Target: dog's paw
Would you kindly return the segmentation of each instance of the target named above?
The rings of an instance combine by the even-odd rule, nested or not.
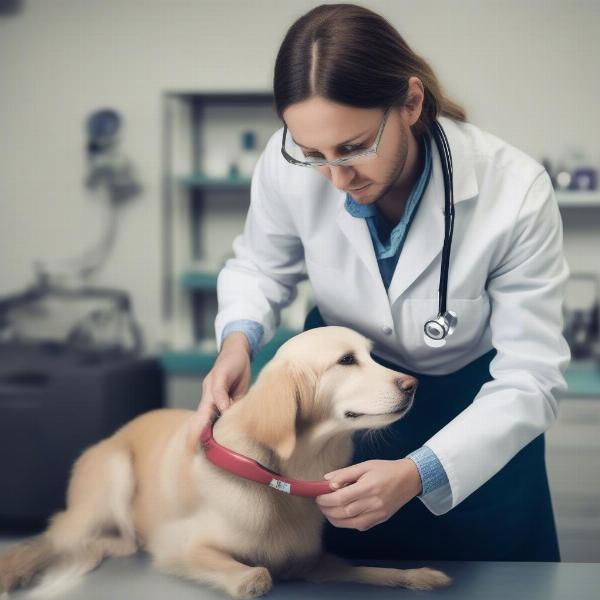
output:
[[[259,597],[270,591],[273,585],[273,580],[268,570],[264,567],[254,567],[242,577],[232,594],[233,597],[240,600],[248,600]]]
[[[405,570],[404,574],[406,578],[406,582],[405,586],[410,589],[419,590],[434,590],[432,589],[447,587],[452,583],[452,579],[440,571],[425,567],[424,568]]]

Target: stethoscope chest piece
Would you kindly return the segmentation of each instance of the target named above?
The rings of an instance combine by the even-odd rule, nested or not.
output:
[[[424,340],[427,345],[431,347],[440,347],[446,344],[446,338],[454,332],[457,322],[457,314],[453,311],[447,311],[443,314],[439,314],[434,318],[427,321],[424,326]]]

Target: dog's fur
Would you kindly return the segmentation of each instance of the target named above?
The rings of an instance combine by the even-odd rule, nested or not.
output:
[[[45,533],[17,545],[0,557],[0,593],[25,585],[38,573],[50,567],[40,589],[50,592],[62,575],[67,581],[94,568],[107,556],[125,556],[143,549],[151,554],[157,569],[217,587],[235,598],[253,598],[270,591],[274,580],[299,579],[315,582],[346,581],[425,590],[450,584],[450,579],[441,572],[426,568],[408,570],[355,566],[331,554],[323,554],[321,539],[324,517],[314,499],[290,496],[271,488],[227,473],[208,462],[199,446],[200,422],[195,411],[160,409],[137,417],[110,437],[87,449],[76,461],[69,484],[66,510],[53,516]],[[343,327],[327,327],[304,332],[284,344],[243,399],[236,401],[214,424],[214,437],[218,442],[286,476],[301,479],[321,479],[325,473],[348,465],[352,457],[352,431],[381,428],[399,419],[410,409],[416,383],[413,378],[380,366],[370,357],[371,342],[357,333]]]

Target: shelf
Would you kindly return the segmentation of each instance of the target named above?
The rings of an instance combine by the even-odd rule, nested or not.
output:
[[[181,284],[184,288],[196,290],[216,291],[218,273],[205,271],[189,271],[181,275]]]
[[[159,355],[164,370],[170,374],[189,375],[205,375],[211,370],[217,357],[217,351],[194,349],[186,350],[166,350]],[[278,329],[271,341],[260,349],[252,362],[252,376],[254,381],[260,371],[272,358],[282,343],[301,332],[282,327]]]
[[[565,376],[568,386],[567,395],[586,396],[598,397],[600,400],[600,365],[591,360],[573,361],[566,371]]]
[[[217,352],[202,352],[198,350],[189,349],[191,350],[179,350],[163,351],[160,356],[160,359],[163,369],[170,374],[204,374],[209,372],[213,365],[217,356]]]
[[[274,100],[272,92],[265,90],[247,90],[241,91],[237,90],[209,91],[187,90],[169,90],[164,92],[166,97],[172,97],[187,101],[219,106],[226,105],[234,105],[257,104],[262,105],[267,104],[272,105]]]
[[[186,350],[169,350],[161,352],[160,359],[163,367],[169,374],[203,375],[209,372],[215,362],[217,355],[217,351],[194,349]],[[593,361],[582,361],[573,361],[564,374],[568,385],[567,396],[600,397],[600,367]],[[267,362],[273,357],[277,349],[286,341],[301,332],[280,327],[270,342],[260,349],[252,363],[252,374],[254,379]]]
[[[237,189],[250,189],[251,179],[242,177],[234,176],[224,177],[220,178],[210,177],[200,173],[189,176],[183,176],[176,178],[177,182],[188,187],[199,187],[207,189],[220,189],[224,190]]]
[[[200,173],[187,176],[181,176],[176,178],[177,183],[190,187],[198,187],[214,189],[241,189],[250,188],[251,182],[251,178],[235,176],[219,177],[211,177]],[[600,207],[600,191],[556,191],[555,193],[559,206],[564,207],[572,206],[575,207]]]
[[[556,197],[560,207],[600,207],[600,191],[597,190],[593,191],[556,191]]]

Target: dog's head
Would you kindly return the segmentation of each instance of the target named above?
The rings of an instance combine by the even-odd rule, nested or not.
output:
[[[318,427],[328,435],[359,429],[371,429],[384,427],[401,418],[410,410],[418,382],[414,377],[382,367],[370,357],[372,343],[365,337],[345,327],[330,326],[303,332],[284,343],[263,370],[243,401],[253,417],[247,421],[247,428],[254,439],[269,446],[283,459],[289,458],[295,446],[297,435],[311,427]]]

